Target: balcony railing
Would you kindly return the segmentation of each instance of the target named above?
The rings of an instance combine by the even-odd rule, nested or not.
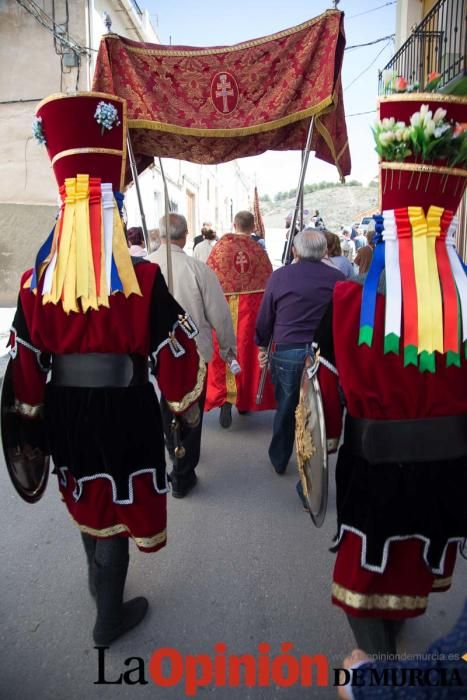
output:
[[[384,70],[392,70],[399,76],[406,78],[410,84],[418,82],[422,90],[427,81],[428,75],[435,70],[442,75],[438,88],[441,89],[456,79],[466,75],[467,25],[467,0],[439,0],[427,14],[420,24],[416,26],[411,35],[398,51],[387,65]],[[379,93],[383,95],[384,89],[381,70],[379,74]]]

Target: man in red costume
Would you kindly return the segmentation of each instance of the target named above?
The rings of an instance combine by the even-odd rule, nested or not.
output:
[[[404,619],[424,614],[430,592],[449,590],[457,551],[467,536],[467,466],[467,369],[464,344],[467,337],[467,280],[454,247],[455,212],[466,186],[465,164],[449,171],[442,156],[429,164],[395,161],[383,150],[381,167],[382,215],[375,216],[376,242],[372,263],[363,285],[357,279],[336,284],[332,305],[316,333],[323,361],[319,373],[325,409],[333,414],[336,427],[341,414],[337,398],[343,394],[347,411],[343,444],[339,451],[336,471],[338,528],[334,548],[337,552],[332,589],[332,602],[345,611],[359,647],[370,653],[395,653],[397,630]],[[380,118],[410,125],[437,115],[439,128],[447,109],[448,137],[454,133],[455,122],[466,122],[466,98],[423,95],[423,103],[415,94],[380,98]],[[337,430],[327,438],[338,437]]]
[[[73,522],[80,528],[88,560],[89,588],[97,603],[97,618],[93,633],[95,644],[106,645],[142,621],[149,603],[142,597],[122,603],[129,560],[128,545],[130,536],[142,552],[155,552],[166,545],[166,499],[167,485],[161,415],[156,395],[148,376],[148,358],[152,358],[155,376],[168,405],[181,421],[197,422],[196,410],[191,409],[202,391],[205,371],[195,346],[196,327],[169,293],[158,266],[130,258],[119,213],[126,149],[126,102],[116,97],[84,93],[72,96],[59,95],[45,99],[37,109],[35,132],[51,158],[63,203],[55,228],[39,251],[34,269],[23,274],[11,339],[13,402],[30,447],[43,448],[39,427],[44,419],[46,440],[55,465],[59,489]]]
[[[228,428],[232,424],[231,408],[234,404],[240,413],[251,411],[275,409],[273,388],[269,376],[267,380],[262,403],[256,406],[256,395],[261,372],[257,360],[254,338],[256,317],[262,300],[266,284],[272,272],[272,267],[266,252],[251,236],[254,229],[254,217],[249,211],[239,211],[234,218],[235,234],[225,234],[212,250],[207,263],[216,273],[228,302],[237,340],[237,357],[242,371],[235,376],[220,356],[216,338],[213,360],[209,367],[206,406],[206,410],[221,406],[220,421],[221,427]]]

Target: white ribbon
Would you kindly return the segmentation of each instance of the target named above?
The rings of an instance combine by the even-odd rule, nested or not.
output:
[[[111,183],[101,183],[103,214],[104,240],[105,264],[105,269],[108,294],[110,294],[111,290],[111,272],[112,250],[114,209],[115,203]]]
[[[391,333],[399,337],[401,336],[401,323],[402,303],[401,278],[399,256],[399,247],[394,210],[383,210],[384,228],[382,233],[385,244],[385,263],[386,285],[385,328],[385,337]]]
[[[57,260],[57,249],[47,267],[44,278],[44,282],[42,290],[43,295],[51,293],[53,280],[53,275],[55,268]]]
[[[463,268],[455,247],[455,239],[458,223],[458,218],[454,216],[449,227],[446,238],[446,245],[450,263],[460,300],[462,324],[462,336],[464,342],[467,338],[467,281],[466,274]]]

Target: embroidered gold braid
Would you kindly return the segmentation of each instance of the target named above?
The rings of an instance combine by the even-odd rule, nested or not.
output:
[[[226,372],[226,401],[234,405],[236,404],[237,396],[237,389],[236,378],[231,371],[229,366],[225,364]],[[233,294],[228,297],[229,308],[236,337],[238,337],[239,298],[238,294]]]
[[[304,400],[302,391],[300,391],[300,399],[295,412],[296,425],[295,432],[295,439],[296,455],[299,474],[303,489],[306,498],[308,498],[308,489],[307,480],[305,476],[304,466],[307,461],[309,461],[316,452],[316,448],[313,442],[311,432],[308,428],[308,421],[310,417],[310,413]]]
[[[452,582],[452,577],[448,577],[444,578],[441,578],[435,579],[432,585],[432,589],[435,590],[442,588],[450,587]]]
[[[332,583],[332,593],[333,597],[350,607],[358,609],[367,610],[375,609],[382,610],[416,610],[426,608],[428,601],[428,596],[417,596],[386,594],[374,594],[368,595],[352,591],[336,583]]]
[[[192,391],[185,395],[181,401],[167,401],[170,410],[176,413],[182,413],[194,403],[198,399],[202,392],[207,371],[205,362],[199,355],[199,364],[196,383]]]
[[[118,524],[102,529],[96,529],[80,524],[70,515],[70,517],[73,522],[80,530],[82,532],[91,536],[104,538],[111,537],[124,533],[128,533],[137,545],[139,548],[150,549],[166,542],[167,538],[167,533],[166,529],[158,533],[151,537],[137,537],[133,535],[129,527],[124,524]]]

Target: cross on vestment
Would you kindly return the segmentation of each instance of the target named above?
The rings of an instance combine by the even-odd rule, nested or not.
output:
[[[248,259],[244,252],[240,251],[237,255],[235,260],[236,264],[240,267],[240,270],[242,274],[245,272],[245,268],[248,264]]]
[[[230,82],[227,82],[227,74],[221,74],[219,80],[221,81],[217,85],[216,96],[217,98],[222,97],[223,101],[223,112],[225,113],[229,111],[227,98],[230,96],[234,96],[234,92],[231,86]]]

